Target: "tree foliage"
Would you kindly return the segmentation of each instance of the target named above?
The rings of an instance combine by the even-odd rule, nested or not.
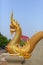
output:
[[[4,48],[9,42],[10,40],[5,36],[0,33],[0,47]]]

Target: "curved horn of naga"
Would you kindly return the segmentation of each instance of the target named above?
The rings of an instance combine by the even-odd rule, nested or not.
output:
[[[14,32],[16,32],[13,39],[8,43],[8,45],[6,46],[6,49],[10,54],[18,54],[19,56],[23,56],[26,59],[26,58],[29,58],[31,56],[31,52],[33,51],[37,43],[38,43],[38,41],[40,41],[43,38],[43,31],[39,32],[32,36],[30,40],[27,40],[26,42],[24,42],[26,44],[22,47],[19,46],[19,43],[21,38],[21,35],[22,35],[22,31],[19,24],[13,19],[13,14],[11,16],[10,32],[13,34]],[[17,46],[16,44],[18,44]],[[19,54],[18,53],[19,53]]]

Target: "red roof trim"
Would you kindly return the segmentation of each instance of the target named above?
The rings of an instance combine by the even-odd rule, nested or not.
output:
[[[26,40],[30,38],[24,35],[23,36],[22,34],[21,39],[25,41]]]

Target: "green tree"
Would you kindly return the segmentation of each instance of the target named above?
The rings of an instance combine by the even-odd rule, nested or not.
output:
[[[5,36],[0,33],[0,47],[4,48],[9,42],[11,39],[9,39]]]

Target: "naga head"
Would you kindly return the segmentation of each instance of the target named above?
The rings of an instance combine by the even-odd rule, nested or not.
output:
[[[13,11],[10,18],[11,22],[10,27],[10,32],[12,33],[18,31],[20,29],[20,25],[19,25],[17,20],[13,19]]]

